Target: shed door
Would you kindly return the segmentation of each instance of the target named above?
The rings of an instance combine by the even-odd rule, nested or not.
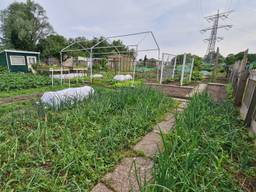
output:
[[[35,56],[27,56],[27,61],[28,69],[34,73],[34,71],[32,67],[32,65],[37,63],[37,57]]]

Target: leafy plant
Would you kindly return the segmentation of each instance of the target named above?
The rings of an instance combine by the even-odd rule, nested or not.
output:
[[[17,90],[24,89],[35,88],[48,85],[51,85],[51,78],[47,77],[48,76],[37,75],[26,73],[4,73],[0,75],[0,91],[4,91]],[[59,83],[60,82],[56,80],[56,82],[54,82],[55,85]]]
[[[203,79],[203,76],[201,72],[196,70],[197,71],[193,71],[192,76],[192,80],[197,81],[199,81]]]
[[[5,67],[0,66],[0,74],[6,73],[7,72],[7,68]]]
[[[128,80],[130,81],[116,82],[113,84],[113,87],[117,88],[126,87],[134,87],[141,86],[143,82],[139,80],[134,81],[132,80]]]

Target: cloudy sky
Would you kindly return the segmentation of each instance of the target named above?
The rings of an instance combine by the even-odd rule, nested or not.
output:
[[[218,35],[225,39],[217,44],[220,47],[221,53],[225,55],[231,52],[238,52],[247,48],[252,52],[256,52],[256,0],[35,0],[46,9],[50,22],[56,32],[67,37],[85,36],[86,38],[90,38],[102,35],[107,36],[131,33],[143,31],[153,31],[162,51],[175,54],[189,52],[200,55],[205,55],[207,44],[202,40],[209,37],[210,33],[201,34],[200,29],[211,26],[203,17],[214,13],[218,10],[225,11],[230,9],[234,10],[229,19],[219,22],[222,24],[232,24],[233,28],[228,31],[224,29],[218,31]],[[122,41],[131,43],[140,41],[145,48],[154,48],[154,44],[150,36],[140,36],[128,39]],[[3,9],[16,0],[0,0],[0,9]]]

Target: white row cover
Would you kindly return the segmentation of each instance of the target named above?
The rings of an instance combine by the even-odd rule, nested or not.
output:
[[[113,79],[116,81],[123,81],[132,80],[133,79],[131,75],[116,75]]]
[[[52,92],[45,92],[41,98],[41,102],[52,107],[56,107],[58,108],[61,104],[65,104],[67,103],[72,104],[78,101],[81,101],[87,98],[91,95],[94,94],[94,90],[92,87],[88,86],[83,86],[85,87],[73,88],[63,89],[63,90]]]
[[[83,73],[70,73],[68,74],[61,74],[63,75],[59,74],[51,75],[49,76],[52,77],[55,79],[61,79],[62,76],[62,79],[73,79],[74,78],[83,77],[87,75]]]
[[[103,78],[103,75],[101,74],[95,74],[91,77],[96,78]]]

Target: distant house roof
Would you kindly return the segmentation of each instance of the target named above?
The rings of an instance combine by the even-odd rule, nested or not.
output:
[[[6,50],[8,49],[1,51],[0,53],[4,52],[15,53],[24,53],[37,54],[38,54],[39,56],[40,52],[26,51],[18,50]]]

